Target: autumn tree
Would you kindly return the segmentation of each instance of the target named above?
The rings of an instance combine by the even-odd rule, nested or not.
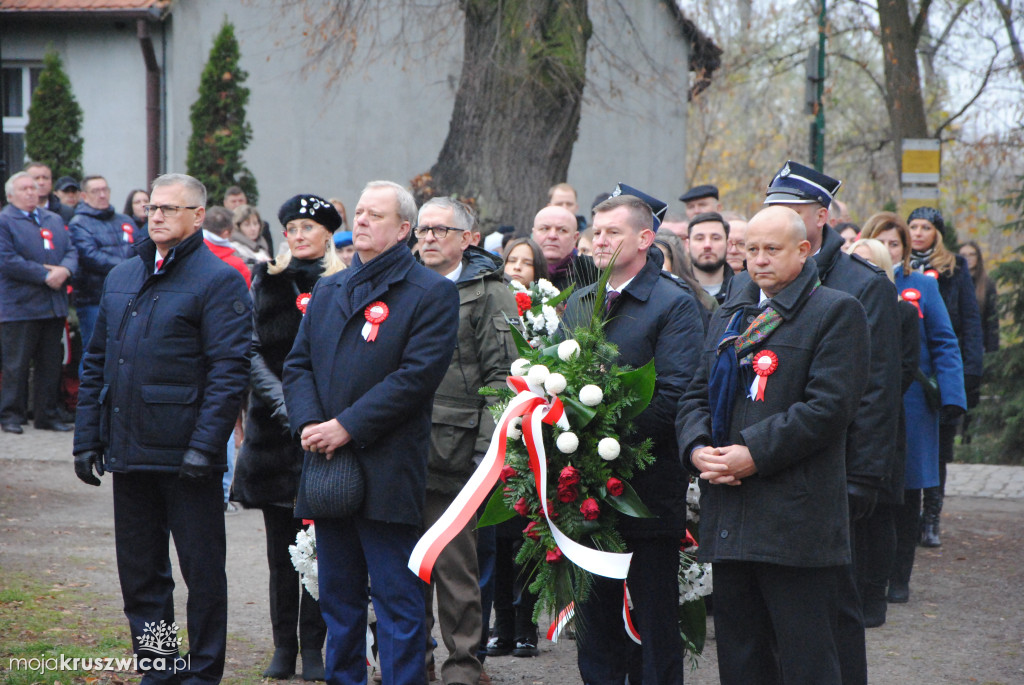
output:
[[[233,25],[225,19],[211,49],[209,59],[201,75],[198,98],[191,107],[192,133],[188,144],[187,163],[188,173],[203,182],[212,201],[219,201],[228,187],[238,185],[244,190],[249,201],[254,205],[258,202],[257,182],[243,162],[242,154],[249,144],[252,134],[251,126],[246,120],[246,107],[251,92],[243,84],[248,74],[239,67],[240,52]]]
[[[55,179],[63,176],[82,177],[83,140],[81,134],[83,113],[72,92],[70,80],[64,71],[62,62],[57,52],[51,50],[45,54],[43,67],[28,110],[29,120],[25,130],[26,155],[32,160],[46,163],[51,169]]]

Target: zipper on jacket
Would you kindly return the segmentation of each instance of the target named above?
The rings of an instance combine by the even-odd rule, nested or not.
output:
[[[128,319],[133,309],[133,305],[135,301],[135,297],[129,299],[128,303],[122,318],[118,331],[117,340],[122,340],[123,338]]]
[[[143,338],[148,338],[150,333],[151,324],[155,316],[156,309],[159,298],[159,294],[156,294],[153,298],[153,300],[151,308],[144,333]]]

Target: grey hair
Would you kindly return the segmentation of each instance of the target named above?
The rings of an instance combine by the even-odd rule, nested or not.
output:
[[[447,209],[453,211],[453,228],[460,228],[470,232],[475,228],[476,220],[472,209],[464,203],[451,197],[435,197],[423,204],[419,210],[421,216],[423,211],[429,207],[438,207],[442,209]]]
[[[174,185],[180,185],[184,187],[190,202],[197,206],[201,206],[205,207],[207,199],[207,194],[206,187],[197,179],[189,175],[177,173],[171,173],[162,175],[155,179],[152,184],[151,189],[154,190],[159,187]]]
[[[34,184],[38,187],[38,185],[32,177],[31,174],[26,171],[20,171],[9,177],[5,184],[5,193],[8,198],[10,198],[14,191],[14,183],[21,178],[26,177],[31,178]]]
[[[383,180],[372,181],[367,183],[362,192],[377,188],[391,188],[395,193],[398,206],[398,213],[401,221],[408,222],[411,226],[416,222],[417,216],[416,204],[412,195],[406,188],[395,182]]]

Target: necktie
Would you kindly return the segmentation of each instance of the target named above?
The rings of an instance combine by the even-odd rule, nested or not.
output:
[[[32,220],[37,226],[41,225],[38,214],[37,212],[33,211],[33,212],[29,214],[29,215]]]
[[[609,291],[606,293],[605,306],[606,313],[609,313],[615,301],[620,297],[620,293],[616,291]]]
[[[161,270],[164,259],[161,258],[156,261],[156,272],[158,272]]]

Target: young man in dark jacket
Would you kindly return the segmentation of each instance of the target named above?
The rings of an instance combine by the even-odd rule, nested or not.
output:
[[[76,475],[86,483],[98,486],[105,469],[113,472],[115,535],[119,576],[135,652],[145,673],[143,682],[219,683],[224,669],[227,622],[226,548],[221,477],[226,468],[225,447],[238,415],[242,394],[248,383],[252,309],[243,278],[206,249],[200,230],[204,217],[205,187],[191,176],[170,173],[155,180],[148,212],[151,240],[140,244],[137,256],[115,267],[106,278],[93,337],[86,351],[79,400],[74,449]],[[162,632],[174,623],[168,532],[173,536],[188,594],[188,659],[153,651],[148,639],[154,630]]]
[[[516,350],[507,320],[518,316],[515,300],[503,278],[502,260],[471,244],[474,219],[467,206],[449,198],[433,198],[421,207],[415,232],[423,265],[457,284],[460,299],[457,350],[434,397],[424,527],[432,526],[444,513],[475,470],[477,461],[487,450],[495,425],[487,406],[498,398],[480,396],[480,387],[504,388]],[[439,625],[448,654],[440,673],[443,684],[476,684],[480,678],[481,665],[477,655],[483,633],[475,516],[437,558],[431,577],[431,589],[427,592],[426,611],[428,631],[433,625],[433,588],[437,588]],[[428,660],[432,660],[432,647],[428,644]]]
[[[617,254],[605,295],[608,308],[605,330],[608,340],[618,346],[618,362],[638,369],[654,359],[657,377],[652,403],[636,418],[636,440],[653,439],[654,463],[636,474],[631,482],[639,497],[658,518],[644,519],[621,516],[619,528],[633,557],[627,581],[634,608],[632,619],[644,642],[638,647],[626,634],[622,622],[623,586],[620,582],[596,576],[590,598],[579,608],[586,630],[578,635],[578,664],[583,681],[591,685],[621,685],[632,670],[634,679],[642,668],[642,682],[660,685],[680,685],[685,677],[684,650],[678,628],[678,587],[679,543],[685,532],[688,476],[679,464],[674,425],[676,406],[697,366],[705,332],[701,307],[686,285],[662,269],[662,253],[652,248],[654,221],[650,205],[634,195],[616,195],[594,207],[594,263],[603,270]],[[593,310],[596,284],[572,294],[562,323],[568,331],[588,320]]]
[[[847,427],[855,416],[867,378],[868,331],[864,311],[853,297],[820,285],[803,222],[791,209],[770,207],[757,214],[749,223],[746,239],[748,279],[713,316],[699,367],[678,408],[677,423],[681,460],[702,479],[699,561],[714,563],[714,615],[720,677],[723,685],[780,682],[810,685],[840,682],[840,662],[835,634],[839,569],[851,563],[845,459]]]

